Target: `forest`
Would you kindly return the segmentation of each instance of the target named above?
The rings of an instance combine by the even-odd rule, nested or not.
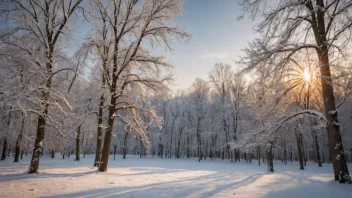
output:
[[[176,89],[174,83],[177,76],[174,69],[178,67],[164,56],[165,52],[173,52],[173,45],[191,45],[195,37],[176,19],[184,13],[184,4],[191,0],[96,0],[0,0],[0,149],[1,153],[0,170],[0,184],[13,180],[6,176],[6,168],[21,166],[21,177],[34,179],[29,175],[45,175],[50,167],[47,163],[59,163],[67,168],[80,166],[92,168],[96,173],[113,171],[120,162],[128,167],[128,160],[134,163],[177,163],[182,168],[183,159],[192,160],[197,163],[229,163],[235,172],[237,166],[264,167],[264,174],[279,174],[289,170],[300,174],[312,170],[326,170],[328,181],[335,181],[336,185],[352,183],[350,172],[352,160],[352,61],[351,56],[352,0],[288,0],[284,1],[250,0],[235,1],[241,10],[233,22],[250,19],[256,37],[245,46],[241,46],[242,54],[231,62],[215,61],[206,78],[196,77],[188,88]],[[165,195],[160,197],[185,197],[187,193],[182,195]],[[85,196],[89,194],[72,194],[68,197]],[[349,185],[344,189],[346,193],[352,193]],[[207,197],[211,195],[194,195],[194,197]],[[158,197],[158,193],[146,196]],[[33,195],[28,196],[45,196],[45,194]]]

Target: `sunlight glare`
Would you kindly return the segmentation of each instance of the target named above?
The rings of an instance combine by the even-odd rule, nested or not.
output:
[[[311,76],[308,70],[309,69],[305,69],[303,75],[303,76],[305,80],[305,81],[309,81]]]

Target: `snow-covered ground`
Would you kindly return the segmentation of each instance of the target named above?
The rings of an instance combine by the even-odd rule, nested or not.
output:
[[[137,156],[129,156],[124,160],[118,155],[116,161],[110,159],[108,172],[102,173],[98,172],[92,167],[94,156],[88,156],[79,162],[73,161],[73,157],[62,160],[59,153],[54,160],[46,156],[41,159],[40,174],[36,175],[28,175],[26,171],[31,157],[27,156],[19,163],[12,163],[13,157],[0,162],[0,197],[111,197],[199,197],[282,197],[289,198],[316,197],[323,198],[327,197],[342,198],[352,197],[352,185],[342,185],[333,181],[332,168],[331,164],[324,164],[322,168],[313,163],[308,163],[305,171],[300,171],[297,163],[285,165],[280,162],[275,162],[275,173],[267,173],[265,164],[259,167],[256,160],[251,163],[232,163],[228,161],[216,160],[205,160],[199,163],[196,159],[161,159],[149,157],[141,159]],[[352,166],[350,164],[348,169],[352,170]]]

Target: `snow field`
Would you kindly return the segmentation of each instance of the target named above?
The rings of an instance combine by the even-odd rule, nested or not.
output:
[[[30,175],[26,174],[31,156],[27,156],[19,163],[12,163],[12,156],[0,163],[0,197],[51,197],[55,198],[64,197],[153,197],[239,197],[247,198],[270,197],[281,197],[290,198],[307,197],[311,198],[315,197],[324,198],[332,197],[337,198],[352,197],[352,186],[336,183],[333,179],[332,164],[323,164],[322,169],[313,163],[308,163],[305,171],[300,171],[298,163],[296,162],[285,165],[279,161],[274,162],[275,173],[267,173],[265,164],[259,167],[254,159],[252,163],[240,162],[232,163],[226,160],[204,160],[199,163],[196,159],[160,159],[156,157],[139,158],[138,156],[129,156],[124,160],[119,155],[114,162],[111,155],[108,172],[100,173],[93,166],[94,156],[90,155],[78,162],[73,161],[73,157],[62,160],[58,153],[55,159],[51,159],[47,156],[41,157],[40,168],[40,174]],[[351,163],[348,168],[352,170]]]

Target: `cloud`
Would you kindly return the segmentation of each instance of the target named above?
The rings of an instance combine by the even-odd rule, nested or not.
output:
[[[220,59],[218,60],[225,59],[227,56],[228,58],[228,53],[224,52],[225,53],[211,52],[210,52],[206,50],[202,50],[201,55],[197,56],[198,58],[205,59]]]

